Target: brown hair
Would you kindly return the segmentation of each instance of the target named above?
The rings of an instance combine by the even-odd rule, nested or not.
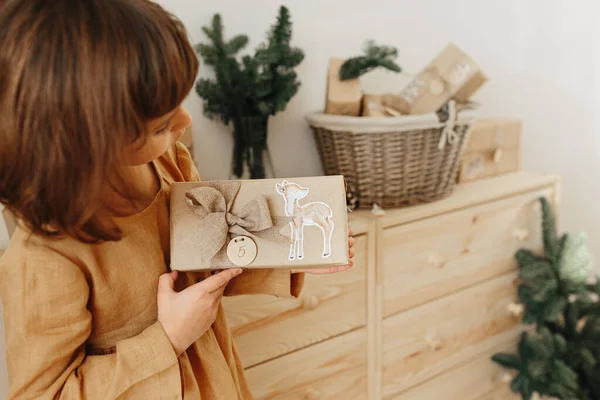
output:
[[[162,116],[178,107],[193,86],[198,68],[198,61],[182,23],[155,3],[145,0],[9,0],[0,11],[0,202],[24,221],[32,232],[50,237],[66,234],[86,242],[120,239],[121,233],[111,219],[101,218],[103,192],[118,168],[120,154],[127,145],[146,135],[145,126],[148,120]]]

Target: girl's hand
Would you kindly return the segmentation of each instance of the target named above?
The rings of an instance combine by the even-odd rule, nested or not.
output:
[[[348,265],[323,268],[294,269],[292,269],[292,273],[298,273],[321,274],[327,274],[340,272],[348,269],[353,267],[354,263],[353,259],[355,255],[355,252],[353,248],[354,244],[353,233],[351,229],[349,229],[348,234],[349,263]]]
[[[182,354],[189,346],[203,335],[208,330],[215,320],[224,290],[230,280],[241,273],[242,269],[228,269],[211,276],[179,292],[175,291],[174,286],[179,272],[175,271],[161,275],[159,280],[157,297],[158,307],[158,320],[162,325],[177,355]]]

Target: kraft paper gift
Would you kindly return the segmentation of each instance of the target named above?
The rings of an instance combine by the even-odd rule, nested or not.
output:
[[[405,114],[423,114],[437,111],[450,100],[454,99],[459,103],[464,103],[488,80],[477,63],[455,44],[450,43],[403,89],[399,95],[393,95],[385,96],[383,104]]]
[[[339,74],[340,68],[346,60],[341,58],[332,58],[329,60],[327,82],[326,105],[325,113],[330,114],[356,116],[360,116],[361,106],[362,92],[359,78],[343,81],[340,79]]]
[[[362,107],[361,116],[366,117],[380,117],[401,116],[401,114],[397,111],[392,108],[388,107],[384,104],[384,99],[387,97],[380,95],[374,95],[364,94],[362,100]]]
[[[348,264],[348,228],[345,183],[342,176],[325,176],[303,178],[173,183],[171,197],[171,268],[175,270],[190,271],[221,269],[236,267],[251,268],[306,268],[344,265]]]

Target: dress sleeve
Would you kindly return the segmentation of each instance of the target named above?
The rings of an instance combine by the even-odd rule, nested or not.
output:
[[[298,297],[303,287],[304,281],[304,273],[291,273],[290,270],[266,269],[249,269],[244,271],[241,275],[231,280],[225,291],[225,295],[231,296],[235,295],[252,294],[268,294],[280,297]],[[200,181],[200,175],[187,148],[182,143],[178,142],[176,144],[178,166],[186,182]]]
[[[291,273],[290,270],[266,269],[244,270],[242,274],[232,279],[226,288],[224,295],[229,296],[252,294],[267,294],[285,298],[297,298],[301,293],[304,283],[304,273]]]
[[[102,355],[90,355],[86,353],[86,342],[91,334],[93,322],[88,306],[90,289],[82,269],[61,255],[47,248],[36,250],[27,250],[27,255],[11,262],[10,258],[0,261],[0,295],[2,299],[6,338],[7,367],[9,378],[9,399],[74,399],[117,398],[132,390],[146,398],[155,398],[158,393],[162,394],[161,398],[174,398],[181,395],[181,382],[178,359],[167,336],[159,322],[152,325],[139,334],[116,343],[116,351]]]
[[[176,159],[177,165],[183,177],[186,182],[195,182],[200,181],[200,175],[195,164],[191,155],[187,147],[180,142],[175,142],[176,155]]]

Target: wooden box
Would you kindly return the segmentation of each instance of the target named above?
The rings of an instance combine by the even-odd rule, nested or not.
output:
[[[470,140],[462,160],[459,176],[459,182],[467,182],[489,177],[518,171],[520,167],[520,139],[522,127],[522,121],[514,118],[496,118],[478,120],[473,125]]]

